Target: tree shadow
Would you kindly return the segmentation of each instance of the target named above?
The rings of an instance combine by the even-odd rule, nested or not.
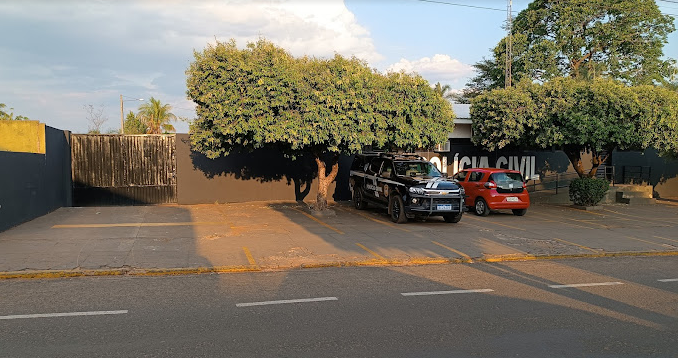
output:
[[[178,156],[183,156],[188,153],[193,170],[201,173],[204,181],[219,181],[224,182],[228,185],[235,180],[245,182],[254,180],[257,184],[245,186],[242,182],[240,189],[256,193],[272,189],[278,192],[279,197],[263,198],[261,200],[286,200],[291,198],[290,192],[281,193],[283,185],[276,186],[280,181],[293,190],[293,198],[297,201],[315,198],[308,195],[316,190],[317,166],[313,155],[307,153],[293,158],[280,149],[273,145],[260,148],[250,152],[233,152],[226,156],[212,159],[201,153],[191,150],[189,135],[178,136],[183,147],[178,152]],[[348,173],[353,157],[343,156],[339,160],[339,172],[333,194],[333,200],[349,200],[350,194],[348,187]],[[201,180],[195,177],[195,184],[189,185],[182,184],[183,190],[201,190]],[[330,168],[332,155],[323,158]],[[183,170],[183,166],[179,165],[179,170]],[[270,185],[270,189],[264,185]]]

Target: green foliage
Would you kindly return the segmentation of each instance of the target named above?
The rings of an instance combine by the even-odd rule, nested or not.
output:
[[[586,79],[613,78],[631,85],[646,84],[665,84],[676,81],[677,73],[675,60],[662,59],[662,51],[667,35],[675,30],[673,17],[662,14],[654,0],[631,1],[627,0],[535,0],[513,20],[512,35],[512,84],[524,78],[543,82],[556,77],[569,77]],[[484,60],[475,65],[478,74],[468,85],[468,96],[472,97],[488,89],[503,87],[506,52],[506,37],[493,50],[494,60]]]
[[[639,133],[642,138],[642,148],[654,148],[661,154],[667,157],[677,157],[678,149],[678,96],[677,92],[660,87],[648,86],[637,86],[632,88],[639,102],[639,116],[641,121]]]
[[[447,84],[443,85],[440,84],[438,81],[434,87],[434,91],[440,96],[446,99],[456,101],[458,98],[457,94],[453,92],[448,92],[452,90],[451,86]]]
[[[603,80],[585,81],[568,78],[556,78],[543,84],[533,83],[526,80],[513,87],[485,92],[472,100],[471,112],[473,134],[472,141],[492,151],[510,145],[538,148],[558,147],[565,151],[579,175],[585,175],[581,161],[581,152],[589,151],[595,154],[604,150],[609,152],[614,149],[629,150],[639,150],[651,147],[676,155],[677,151],[677,94],[661,87],[647,86],[629,87],[617,81]]]
[[[607,180],[598,178],[578,178],[571,181],[569,188],[569,198],[574,204],[582,206],[596,206],[604,197],[609,189],[609,183]]]
[[[152,134],[158,134],[170,132],[175,132],[175,128],[168,122],[172,121],[176,121],[177,117],[171,112],[172,108],[169,104],[162,105],[160,100],[156,100],[151,96],[150,101],[141,105],[138,110],[138,118],[146,127],[147,133]]]
[[[124,123],[124,134],[146,134],[148,129],[146,125],[141,121],[139,117],[135,115],[132,111],[130,111],[126,116]]]
[[[234,151],[248,151],[268,145],[276,147],[288,156],[294,157],[307,153],[314,154],[318,167],[318,210],[326,207],[326,187],[335,177],[338,167],[338,157],[340,153],[351,154],[360,152],[364,146],[413,149],[430,146],[445,141],[452,126],[454,115],[447,100],[430,88],[428,82],[416,74],[394,73],[383,75],[373,70],[364,62],[354,57],[347,58],[337,55],[330,59],[304,57],[296,58],[268,41],[262,39],[255,43],[249,43],[246,49],[238,49],[234,40],[225,43],[218,42],[194,54],[195,59],[187,70],[187,96],[196,103],[197,118],[189,125],[192,148],[210,158],[225,156]],[[328,175],[323,158],[325,154],[331,157],[332,168]]]
[[[6,104],[2,103],[0,103],[0,120],[29,120],[29,118],[21,115],[17,115],[15,116],[13,112],[15,108],[9,108],[9,113],[5,111],[5,108],[7,108]]]
[[[354,57],[349,59],[337,55],[330,59],[295,58],[270,42],[262,39],[242,50],[238,49],[234,41],[210,45],[202,52],[195,52],[195,59],[187,71],[187,94],[197,105],[197,119],[189,126],[193,148],[212,158],[228,154],[234,150],[249,150],[271,144],[294,156],[303,152],[322,153],[358,153],[366,144],[381,147],[395,146],[412,148],[431,145],[445,140],[452,124],[453,114],[447,101],[436,95],[425,80],[417,75],[398,73],[382,75],[370,69],[366,63]]]

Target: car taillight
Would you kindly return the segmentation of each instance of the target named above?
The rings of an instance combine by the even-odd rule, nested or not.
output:
[[[497,187],[496,183],[493,181],[488,182],[484,183],[484,187],[488,189],[496,189]]]

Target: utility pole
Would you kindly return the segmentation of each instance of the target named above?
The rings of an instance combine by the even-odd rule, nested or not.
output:
[[[512,32],[512,0],[508,0],[507,13],[507,30],[506,53],[505,76],[505,88],[511,87],[512,75],[512,38],[511,40]]]
[[[121,125],[120,134],[124,134],[124,120],[123,103],[123,97],[124,96],[120,95],[120,101],[121,119]]]

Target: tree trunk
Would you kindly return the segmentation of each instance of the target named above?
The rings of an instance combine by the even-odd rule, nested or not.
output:
[[[332,161],[332,166],[331,171],[327,175],[327,167],[325,161],[322,159],[320,154],[316,153],[315,158],[318,168],[318,190],[314,210],[323,211],[327,209],[327,197],[329,185],[334,181],[338,173],[338,164],[339,156],[335,154]]]
[[[607,155],[603,158],[601,158],[600,153],[592,150],[592,167],[588,173],[583,166],[582,161],[582,149],[573,147],[569,148],[564,148],[563,150],[569,159],[579,177],[582,178],[591,178],[595,177],[599,166],[607,159],[609,155]]]
[[[597,171],[600,165],[606,161],[610,154],[607,154],[603,159],[600,154],[600,152],[597,152],[593,151],[592,154],[592,167],[588,175],[588,177],[592,178],[596,176]]]
[[[582,164],[581,155],[582,150],[579,148],[570,147],[562,149],[567,156],[574,168],[576,172],[580,178],[586,177],[584,168]]]

